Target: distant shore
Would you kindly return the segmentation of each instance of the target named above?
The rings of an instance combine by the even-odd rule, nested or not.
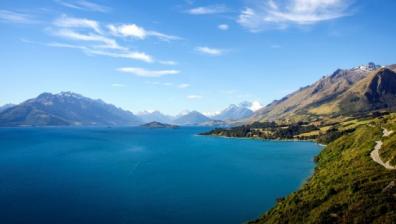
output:
[[[327,145],[320,143],[312,139],[312,140],[293,139],[270,139],[255,137],[232,137],[220,135],[205,135],[201,133],[199,134],[195,134],[198,136],[205,136],[222,138],[233,139],[239,139],[254,140],[267,141],[284,142],[309,142],[314,143],[320,146],[324,147],[328,146]]]

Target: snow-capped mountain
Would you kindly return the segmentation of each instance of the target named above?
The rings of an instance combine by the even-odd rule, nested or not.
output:
[[[229,121],[233,121],[243,119],[249,117],[253,115],[254,111],[261,109],[263,107],[261,103],[257,101],[251,102],[246,101],[237,105],[233,104],[228,107],[222,111],[212,116],[209,117],[216,120]]]
[[[367,64],[361,65],[353,68],[352,70],[356,70],[371,71],[375,70],[379,68],[383,67],[383,66],[375,64],[376,63],[370,62]]]

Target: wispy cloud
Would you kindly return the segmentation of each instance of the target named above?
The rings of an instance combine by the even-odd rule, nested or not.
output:
[[[219,26],[218,24],[218,29],[225,31],[229,29],[229,25],[227,24],[220,24]]]
[[[177,62],[176,61],[166,60],[157,61],[160,63],[160,64],[165,65],[171,65],[169,66],[177,65]]]
[[[125,73],[129,73],[137,76],[144,77],[152,77],[152,78],[164,76],[169,75],[173,75],[178,74],[181,72],[177,70],[147,70],[143,68],[133,67],[125,67],[117,69],[117,71]]]
[[[181,83],[183,84],[179,84],[177,87],[181,89],[184,89],[190,87],[191,85],[187,83]]]
[[[160,32],[147,30],[135,24],[128,24],[116,25],[110,24],[112,25],[108,25],[108,28],[113,35],[117,36],[130,37],[132,38],[144,40],[148,37],[155,37],[161,40],[166,41],[178,40],[182,39],[180,37],[166,34]]]
[[[214,56],[220,56],[224,54],[224,50],[215,48],[211,48],[204,46],[200,47],[196,47],[195,49],[196,51],[207,55]]]
[[[152,56],[149,55],[143,52],[139,52],[127,50],[119,51],[113,51],[97,49],[95,47],[91,47],[76,45],[60,43],[50,43],[46,46],[52,47],[65,48],[78,49],[89,55],[97,55],[110,57],[117,58],[123,58],[128,59],[137,60],[150,63],[154,61],[152,57]]]
[[[97,21],[83,18],[79,18],[69,17],[65,15],[62,16],[54,21],[53,23],[54,25],[59,27],[74,28],[89,28],[93,30],[98,33],[101,33],[101,31],[99,23]]]
[[[187,98],[191,100],[194,100],[201,99],[204,97],[201,95],[188,95]]]
[[[87,52],[90,53],[98,55],[107,56],[115,58],[121,58],[137,60],[145,62],[150,63],[154,61],[152,57],[152,56],[149,55],[143,52],[132,51],[128,50],[119,52],[114,52],[106,51],[91,49]]]
[[[26,24],[37,23],[37,22],[34,17],[28,14],[16,12],[14,11],[4,10],[0,10],[0,20],[1,22],[16,23]]]
[[[227,12],[230,10],[224,5],[212,5],[208,6],[204,6],[192,8],[186,11],[188,14],[195,15],[201,15],[214,14],[218,14]]]
[[[285,28],[289,25],[293,24],[298,25],[302,25],[313,24],[324,21],[331,20],[350,15],[350,12],[347,12],[350,7],[353,0],[287,0],[279,2],[274,0],[259,1],[254,7],[248,7],[243,10],[239,16],[238,23],[252,31],[255,32],[265,29],[271,28],[271,26],[275,26],[277,28]]]
[[[107,38],[107,37],[96,34],[88,33],[89,34],[84,34],[77,32],[73,30],[66,29],[62,29],[54,32],[55,35],[65,38],[73,40],[82,41],[99,42],[103,45],[98,45],[95,47],[105,48],[120,49],[123,48],[119,46],[117,42],[113,39]]]
[[[92,2],[84,0],[74,1],[58,0],[56,0],[54,1],[61,5],[66,7],[80,10],[89,11],[104,12],[108,12],[112,9],[109,7]]]
[[[123,58],[137,60],[147,62],[154,62],[153,57],[146,53],[131,50],[127,47],[122,46],[109,34],[102,31],[100,23],[98,21],[80,18],[69,17],[64,15],[54,21],[53,24],[55,28],[50,30],[52,34],[65,39],[75,41],[77,44],[64,44],[54,43],[48,45],[52,47],[57,47],[79,49],[90,55],[98,55],[116,58]]]

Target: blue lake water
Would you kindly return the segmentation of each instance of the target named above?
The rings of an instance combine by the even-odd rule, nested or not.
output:
[[[313,157],[319,153],[320,147],[314,143],[304,142],[282,142],[197,136],[196,134],[209,129],[201,128],[160,129],[131,128],[0,128],[0,223],[52,223],[74,224],[79,223],[134,223],[138,224],[175,223],[239,223],[256,218],[274,205],[276,199],[296,190],[312,172],[314,167]]]

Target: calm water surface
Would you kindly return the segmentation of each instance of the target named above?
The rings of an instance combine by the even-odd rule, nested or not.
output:
[[[139,224],[174,223],[239,223],[256,218],[266,210],[272,207],[276,198],[283,196],[297,189],[312,172],[314,167],[313,158],[321,150],[317,144],[306,142],[280,142],[195,136],[206,129],[202,128],[159,129],[131,128],[1,128],[0,133],[0,223],[52,223],[135,223]]]

